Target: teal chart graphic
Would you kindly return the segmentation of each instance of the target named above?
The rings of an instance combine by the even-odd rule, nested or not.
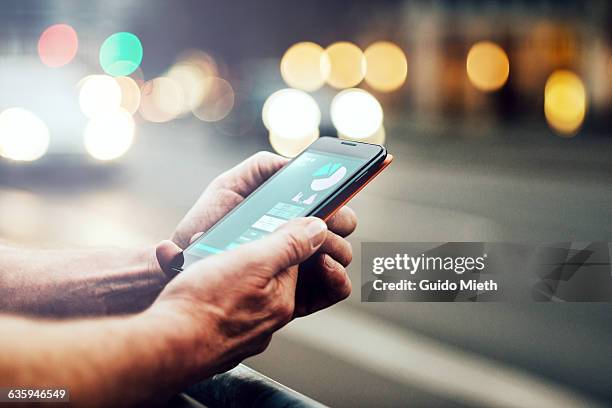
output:
[[[313,175],[314,179],[311,183],[311,190],[316,191],[321,191],[329,188],[333,186],[339,182],[347,173],[347,169],[340,163],[331,163],[331,162],[324,165],[314,172]]]

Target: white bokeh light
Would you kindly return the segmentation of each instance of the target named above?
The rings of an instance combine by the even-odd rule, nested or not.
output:
[[[50,139],[49,129],[45,123],[38,117],[30,111],[20,108],[15,107],[4,110],[0,115],[0,155],[6,158],[17,161],[33,161],[38,159],[44,155],[49,147]]]
[[[295,157],[305,149],[319,137],[319,132],[318,129],[311,134],[299,139],[282,137],[273,133],[269,133],[269,140],[272,147],[278,154],[287,157]]]
[[[79,102],[82,112],[89,118],[93,118],[99,115],[103,115],[115,111],[121,106],[122,98],[122,93],[121,88],[117,82],[113,77],[105,75],[90,75],[82,80],[79,85],[80,89],[79,94]]]
[[[271,133],[279,137],[291,139],[302,139],[307,138],[318,131],[321,118],[321,113],[318,105],[314,98],[301,90],[286,88],[278,91],[269,96],[264,104],[262,114],[262,118],[265,126]]]
[[[361,89],[352,88],[341,92],[333,98],[331,106],[331,119],[340,136],[355,139],[365,139],[375,134],[381,127],[383,123],[383,111],[381,106],[377,99],[369,93]]]
[[[134,121],[130,113],[120,107],[115,111],[102,114],[90,120],[85,129],[84,134],[84,142],[87,152],[96,159],[104,161],[118,158],[127,152],[131,146],[134,136],[135,126]]]

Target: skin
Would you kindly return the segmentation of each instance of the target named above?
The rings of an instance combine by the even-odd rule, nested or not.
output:
[[[263,239],[199,261],[173,279],[168,267],[170,260],[199,233],[206,230],[285,164],[287,160],[269,153],[258,153],[214,180],[178,226],[171,239],[160,243],[155,249],[78,251],[26,251],[0,246],[0,310],[11,314],[0,315],[0,326],[3,334],[0,338],[0,385],[20,387],[55,386],[69,389],[71,401],[85,406],[109,406],[159,403],[194,382],[231,368],[247,357],[261,352],[267,347],[274,332],[296,317],[307,315],[342,300],[350,294],[351,286],[345,268],[353,257],[350,245],[343,238],[354,230],[357,218],[349,208],[343,208],[327,225],[316,218],[302,218],[291,221]],[[50,317],[55,319],[16,316],[17,313]]]

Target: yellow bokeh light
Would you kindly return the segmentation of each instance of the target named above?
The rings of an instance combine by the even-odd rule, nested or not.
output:
[[[316,90],[322,87],[329,76],[331,67],[329,57],[323,48],[317,44],[312,42],[300,42],[289,48],[282,57],[280,68],[282,77],[287,84],[291,87],[311,92]]]
[[[103,161],[116,159],[126,153],[129,149],[133,142],[135,126],[134,121],[130,113],[122,108],[120,108],[115,111],[106,113],[98,116],[90,120],[85,128],[84,135],[84,142],[86,150],[93,158]]]
[[[502,87],[507,81],[509,74],[509,60],[507,55],[503,49],[498,45],[492,42],[486,41],[476,43],[472,46],[468,54],[466,67],[468,76],[472,84],[478,89],[482,91],[488,92],[496,90]]]
[[[177,60],[179,63],[193,66],[197,67],[200,72],[206,77],[211,77],[220,76],[218,64],[212,56],[200,50],[190,50],[183,52],[178,56]]]
[[[333,87],[339,89],[349,88],[358,85],[364,79],[366,72],[366,59],[361,49],[353,43],[347,42],[338,42],[331,45],[325,50],[325,54],[329,60],[330,64],[330,72],[326,82]]]
[[[139,111],[142,117],[146,120],[159,123],[167,122],[174,119],[180,114],[184,101],[184,95],[181,87],[173,80],[166,77],[158,77],[146,82],[141,89],[142,96]]]
[[[374,136],[382,126],[383,122],[383,111],[381,106],[377,99],[369,93],[361,89],[354,88],[345,90],[336,95],[332,101],[331,108],[331,117],[333,124],[337,130],[339,135],[349,138],[362,140]]]
[[[272,132],[271,131],[269,136],[270,144],[277,153],[286,157],[295,157],[316,140],[319,136],[319,131],[317,128],[314,132],[299,139],[289,137],[289,138],[281,136]]]
[[[38,159],[46,153],[50,142],[50,136],[48,127],[42,120],[30,111],[20,108],[9,108],[0,113],[0,156],[17,161],[33,161]]]
[[[215,77],[209,77],[204,80],[205,95],[198,107],[193,110],[194,115],[200,120],[208,122],[214,122],[219,121],[226,117],[230,113],[233,108],[235,100],[235,94],[229,82],[221,78]]]
[[[90,75],[81,80],[78,85],[80,89],[79,94],[79,103],[82,111],[88,118],[92,118],[96,116],[116,110],[120,107],[122,99],[121,89],[118,83],[113,77],[106,75]]]
[[[573,72],[565,70],[559,70],[552,73],[546,82],[544,98],[544,110],[545,116],[550,126],[561,135],[566,136],[573,136],[582,124],[585,117],[587,105],[586,93],[584,85],[580,78]]]
[[[180,107],[180,114],[185,114],[198,107],[202,102],[206,93],[206,76],[196,65],[180,62],[171,67],[166,76],[173,80],[181,87],[184,98]]]
[[[383,92],[391,92],[401,87],[405,82],[407,75],[407,62],[405,54],[398,46],[393,43],[385,41],[380,41],[369,46],[364,52],[367,69],[365,77],[365,81],[375,90]]]
[[[120,106],[131,114],[133,114],[137,111],[140,104],[141,96],[141,92],[139,86],[133,78],[126,76],[120,76],[114,78],[118,84],[120,88],[121,92],[121,101]]]

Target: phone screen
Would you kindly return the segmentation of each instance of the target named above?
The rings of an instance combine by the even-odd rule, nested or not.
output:
[[[304,152],[285,167],[271,180],[249,196],[245,201],[228,216],[216,225],[187,249],[186,253],[201,257],[209,256],[261,238],[289,220],[310,214],[321,203],[334,194],[338,186],[350,179],[366,164],[367,159],[310,149]]]

